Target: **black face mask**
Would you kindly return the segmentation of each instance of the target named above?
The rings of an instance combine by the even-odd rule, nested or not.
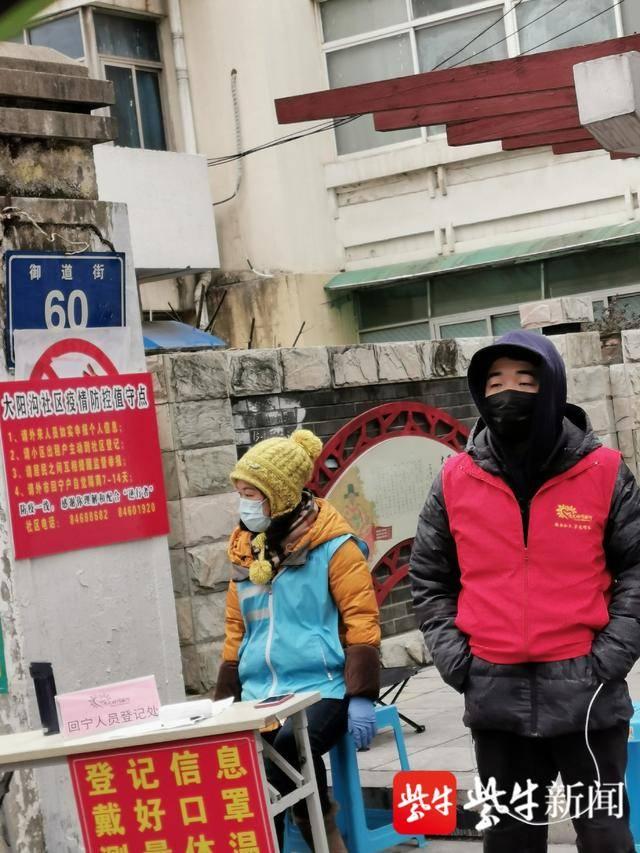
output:
[[[509,443],[517,443],[522,442],[529,438],[533,423],[533,417],[538,397],[537,393],[532,393],[513,390],[506,390],[485,398],[484,405],[484,418],[490,430],[497,438]]]

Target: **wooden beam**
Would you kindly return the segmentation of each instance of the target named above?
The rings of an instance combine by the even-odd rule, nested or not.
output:
[[[618,53],[640,49],[640,34],[597,43],[515,58],[418,74],[387,80],[277,99],[275,103],[278,121],[282,123],[298,122],[460,101],[569,87],[573,86],[573,67],[576,63]]]
[[[580,127],[580,121],[577,107],[564,107],[552,110],[523,113],[502,117],[495,117],[457,124],[447,126],[447,138],[449,145],[456,146],[499,140],[504,138],[565,129],[574,129]]]
[[[551,147],[554,154],[563,154],[583,152],[597,150],[604,150],[598,141],[592,138],[591,140],[577,141],[556,144]]]
[[[538,92],[532,92],[510,95],[412,108],[408,109],[374,113],[375,130],[384,131],[465,121],[537,110],[544,110],[567,106],[576,106],[576,95],[574,87],[566,87],[561,89]]]
[[[583,128],[576,128],[574,129],[536,133],[515,137],[507,137],[502,140],[502,148],[506,151],[551,145],[566,142],[590,140],[593,138],[589,132]]]

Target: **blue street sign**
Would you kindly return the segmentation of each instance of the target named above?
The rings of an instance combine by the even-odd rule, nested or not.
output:
[[[7,251],[4,256],[7,297],[6,346],[8,366],[15,364],[13,332],[17,329],[78,329],[126,325],[125,298],[125,253],[85,253],[74,255],[25,251]]]

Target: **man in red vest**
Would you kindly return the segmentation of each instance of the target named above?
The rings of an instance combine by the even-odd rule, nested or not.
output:
[[[498,804],[508,807],[508,814],[493,813],[484,837],[484,853],[542,853],[547,850],[548,823],[572,817],[581,853],[633,853],[635,848],[629,828],[628,803],[623,787],[631,704],[625,678],[640,654],[640,490],[619,453],[602,446],[581,409],[567,403],[566,369],[554,345],[543,336],[517,330],[475,354],[467,378],[480,415],[465,452],[449,459],[434,483],[419,520],[410,569],[415,607],[428,648],[443,679],[465,696],[464,722],[472,730],[480,779],[485,788],[495,778]],[[569,798],[563,810],[552,787],[559,772]]]

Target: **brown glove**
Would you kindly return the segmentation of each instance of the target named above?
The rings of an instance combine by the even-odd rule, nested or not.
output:
[[[223,661],[220,667],[215,689],[214,698],[216,700],[232,697],[237,701],[241,701],[241,687],[238,672],[238,662]]]
[[[362,644],[356,644],[346,648],[345,678],[347,695],[352,696],[361,696],[374,700],[378,699],[380,687],[380,656],[378,648],[370,645]]]

